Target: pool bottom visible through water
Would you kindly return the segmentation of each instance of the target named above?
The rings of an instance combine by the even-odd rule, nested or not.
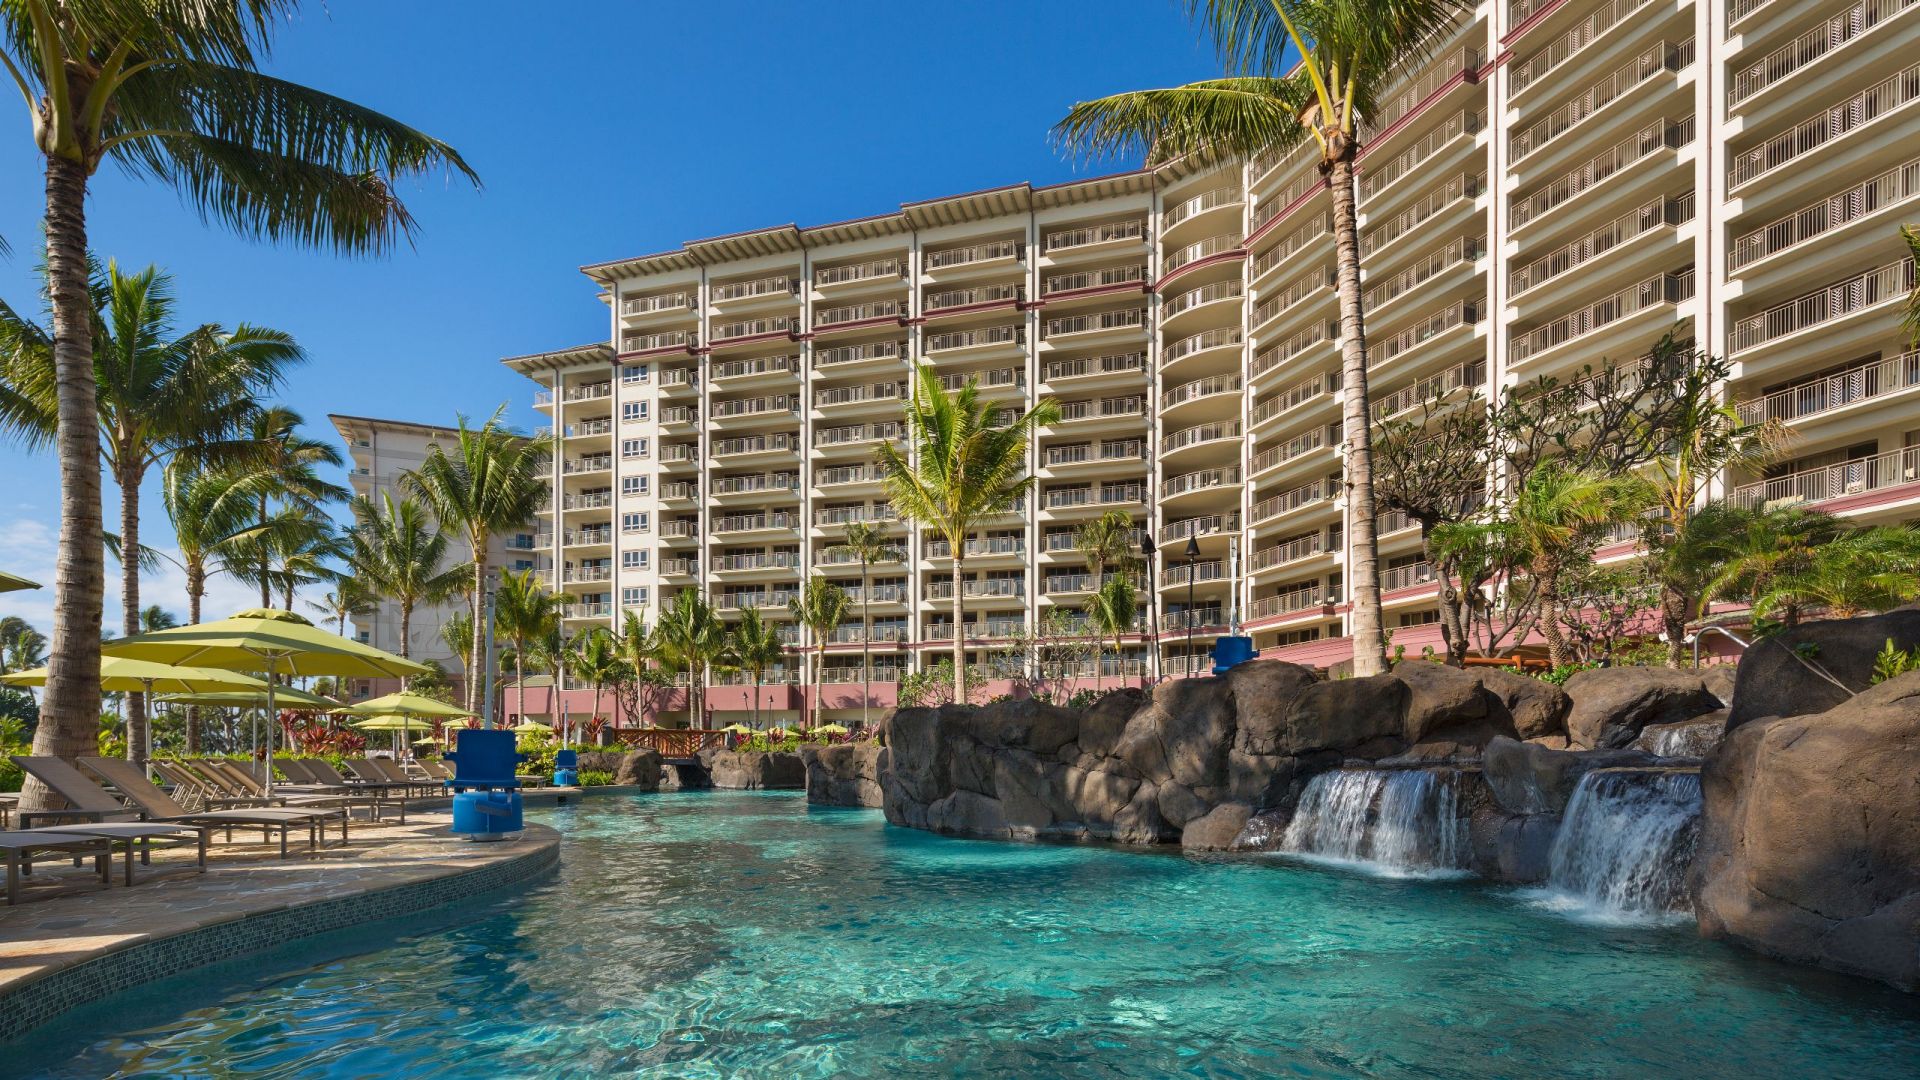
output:
[[[1920,1002],[1855,980],[1776,963],[1696,938],[1692,928],[1594,927],[1554,916],[1511,891],[1471,881],[1387,879],[1264,858],[1202,858],[1111,849],[954,840],[886,826],[876,812],[812,809],[796,794],[691,793],[610,798],[532,815],[567,834],[560,873],[524,893],[323,938],[137,989],[80,1010],[4,1049],[0,1076],[440,1077],[1219,1076],[1619,1077],[1909,1076],[1920,1070]]]

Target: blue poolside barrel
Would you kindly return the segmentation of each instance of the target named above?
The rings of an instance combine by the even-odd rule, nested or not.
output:
[[[1211,672],[1215,675],[1224,675],[1232,668],[1255,658],[1258,654],[1250,636],[1229,635],[1217,638],[1212,653],[1215,662]]]
[[[515,791],[467,791],[456,794],[453,801],[453,818],[450,832],[477,841],[499,841],[524,829],[521,796]]]
[[[552,783],[557,787],[569,787],[578,785],[577,751],[563,748],[555,753],[555,770]]]

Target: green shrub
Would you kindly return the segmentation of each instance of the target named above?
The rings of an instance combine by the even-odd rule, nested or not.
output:
[[[0,756],[0,793],[20,792],[24,778],[22,770],[5,756]],[[24,748],[10,748],[5,748],[5,754],[24,752]]]
[[[581,787],[610,786],[614,783],[615,776],[611,771],[592,769],[580,770],[579,781]]]
[[[1533,676],[1543,681],[1562,687],[1574,674],[1595,668],[1599,665],[1592,663],[1572,663],[1559,666]]]
[[[1897,649],[1892,638],[1887,638],[1882,649],[1876,656],[1870,683],[1876,685],[1911,671],[1920,670],[1920,647],[1910,650]]]

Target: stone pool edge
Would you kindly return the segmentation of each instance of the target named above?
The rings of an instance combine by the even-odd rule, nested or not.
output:
[[[483,893],[532,880],[559,867],[560,834],[547,826],[529,824],[511,857],[418,880],[232,916],[167,935],[140,939],[29,977],[0,993],[0,1045],[16,1040],[74,1008],[138,986],[200,967],[353,925],[420,913]]]

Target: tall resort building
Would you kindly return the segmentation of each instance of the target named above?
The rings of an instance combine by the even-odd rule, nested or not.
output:
[[[886,524],[906,556],[870,573],[868,623],[852,618],[827,642],[826,708],[858,709],[861,640],[873,642],[880,704],[900,674],[948,655],[956,631],[982,660],[1053,607],[1077,611],[1096,584],[1071,538],[1077,524],[1123,509],[1159,549],[1148,579],[1155,616],[1105,665],[1109,685],[1153,667],[1175,675],[1205,662],[1190,655],[1238,619],[1265,655],[1324,666],[1350,656],[1339,349],[1329,197],[1306,147],[1208,169],[1181,164],[1039,188],[1023,184],[920,202],[848,223],[754,229],[583,268],[609,307],[610,343],[513,358],[560,439],[538,559],[569,599],[568,626],[613,625],[630,609],[652,622],[673,592],[701,589],[727,617],[756,606],[797,646],[814,646],[784,607],[809,574],[858,590],[858,566],[833,549],[850,521]],[[1920,217],[1920,1],[1518,0],[1484,5],[1388,94],[1360,162],[1358,190],[1374,418],[1402,416],[1439,389],[1500,388],[1639,357],[1669,330],[1735,362],[1730,393],[1746,416],[1782,420],[1794,434],[1790,461],[1722,477],[1715,493],[1746,503],[1806,503],[1866,522],[1908,518],[1920,492],[1920,362],[1898,325],[1916,271],[1896,228]],[[1050,396],[1063,414],[1032,446],[1033,496],[966,541],[963,626],[954,627],[945,542],[896,520],[879,486],[875,445],[901,438],[902,401],[916,365],[1016,410]],[[1438,645],[1434,579],[1411,521],[1379,518],[1384,616],[1396,646]],[[711,710],[747,708],[737,685],[712,690]],[[807,692],[791,687],[762,707],[799,708]]]
[[[329,419],[347,446],[350,485],[355,496],[366,496],[378,506],[388,494],[396,501],[408,496],[401,483],[402,475],[419,467],[434,445],[452,445],[458,434],[454,428],[412,422],[330,414]],[[466,598],[460,596],[446,603],[416,606],[410,617],[404,652],[414,660],[439,663],[456,686],[462,682],[462,665],[444,641],[442,630],[451,616],[465,609]],[[384,598],[366,614],[351,616],[355,639],[395,654],[403,653],[400,606]],[[496,537],[489,559],[496,571],[522,571],[535,568],[535,527],[529,526],[525,531]],[[350,693],[356,701],[399,689],[399,679],[355,679]],[[462,535],[450,534],[446,566],[470,561],[472,549]]]

